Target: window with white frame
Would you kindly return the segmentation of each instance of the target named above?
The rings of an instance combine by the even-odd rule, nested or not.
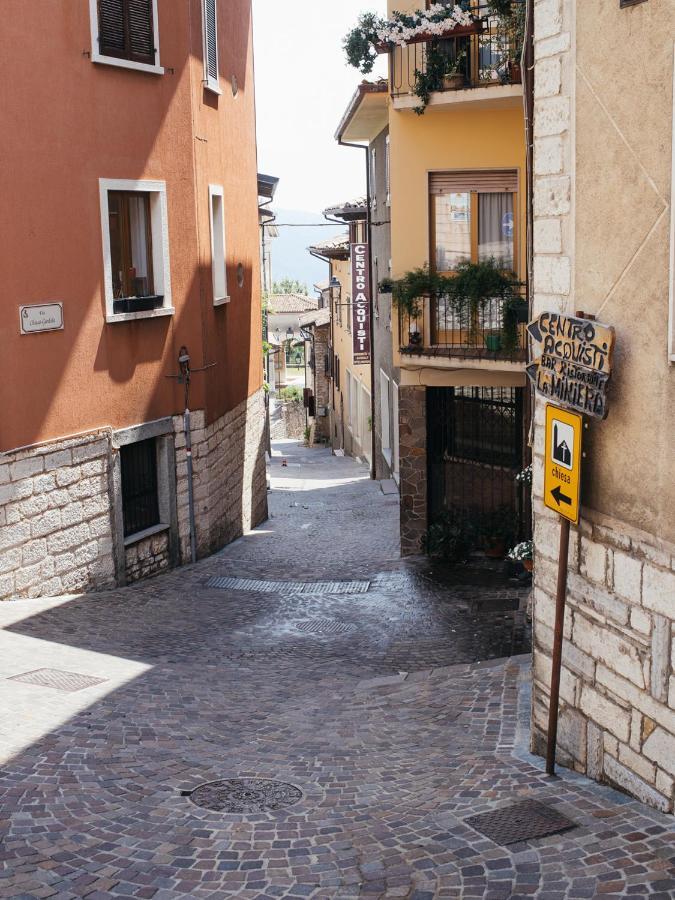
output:
[[[370,178],[371,208],[376,210],[377,204],[377,153],[375,148],[372,148],[370,152],[370,161],[371,167]]]
[[[148,317],[173,313],[171,293],[166,185],[164,181],[99,179],[106,320],[112,322],[132,317]]]
[[[349,428],[351,428],[352,420],[352,406],[351,402],[352,390],[352,374],[348,369],[346,370],[345,391],[346,423]]]
[[[359,381],[354,377],[352,381],[351,406],[351,426],[353,435],[357,440],[360,435],[360,430],[361,386]]]
[[[386,191],[386,205],[391,206],[391,170],[390,147],[390,136],[387,134],[385,141],[385,169]]]
[[[223,187],[219,185],[209,185],[209,194],[210,227],[211,235],[212,267],[213,301],[215,305],[220,305],[229,301],[227,286],[226,261],[225,249],[226,245],[225,238],[225,224]]]
[[[393,426],[392,430],[393,436],[393,472],[395,480],[399,481],[399,458],[400,454],[399,447],[399,387],[396,382],[392,382],[392,422]]]
[[[669,296],[670,300],[669,311],[669,363],[675,363],[675,46],[674,44],[673,67],[673,102],[671,152],[672,175],[671,180],[671,216],[670,249]]]
[[[390,434],[391,430],[390,419],[390,402],[389,393],[390,379],[383,370],[380,370],[380,408],[381,430],[381,441],[382,453],[388,464],[391,465],[392,454],[391,453],[391,439]]]
[[[158,0],[89,0],[92,50],[91,55],[92,62],[112,65],[144,71],[154,74],[162,74],[165,70],[160,66],[159,55]]]
[[[363,384],[361,384],[359,395],[359,429],[358,436],[362,453],[369,462],[371,460],[372,452],[371,429],[372,431],[372,415],[371,394]]]
[[[219,76],[218,51],[217,0],[203,0],[203,44],[204,66],[204,84],[206,88],[220,95]]]

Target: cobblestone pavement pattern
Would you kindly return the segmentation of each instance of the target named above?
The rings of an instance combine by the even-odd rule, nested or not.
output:
[[[0,605],[0,897],[273,898],[510,898],[675,897],[673,820],[570,773],[551,781],[526,748],[529,678],[528,637],[519,593],[479,572],[460,577],[448,588],[428,564],[397,560],[397,497],[384,493],[357,462],[285,443],[275,450],[270,522],[208,560],[134,587],[84,598],[19,601]],[[466,818],[530,798],[569,816],[577,827],[557,836],[501,847],[470,827]],[[189,793],[201,784],[221,779],[274,779],[300,788],[300,802],[272,811],[238,814],[209,811],[193,803]],[[313,593],[297,582],[368,580],[371,588],[361,593]],[[213,577],[287,582],[276,590],[208,587]],[[8,680],[36,669],[56,669],[101,680],[82,683],[74,678]]]

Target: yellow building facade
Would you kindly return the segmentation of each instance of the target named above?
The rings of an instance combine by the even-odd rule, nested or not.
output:
[[[415,72],[426,68],[431,52],[428,39],[389,49],[390,217],[393,279],[428,265],[432,273],[452,276],[462,262],[483,263],[493,258],[522,282],[521,297],[526,298],[527,263],[526,244],[527,185],[525,121],[519,67],[506,60],[502,25],[485,5],[477,3],[475,31],[455,36],[450,32],[434,45],[447,56],[449,68],[461,70],[437,85],[420,116]],[[400,368],[399,419],[402,552],[419,553],[431,526],[439,522],[494,521],[494,534],[480,534],[482,548],[494,550],[528,536],[529,506],[514,478],[527,462],[528,402],[525,369],[526,360],[525,313],[517,324],[517,340],[506,347],[503,332],[506,299],[489,295],[473,306],[468,321],[445,297],[423,296],[414,316],[394,308],[392,331],[394,364]],[[389,2],[389,13],[414,11],[420,4],[414,0]]]
[[[331,443],[334,450],[363,459],[370,464],[372,440],[371,395],[371,367],[367,364],[356,364],[354,360],[352,289],[352,272],[350,254],[350,242],[363,240],[365,236],[365,220],[350,222],[349,232],[342,236],[314,246],[310,250],[314,255],[326,260],[329,265],[329,285],[323,292],[323,302],[331,311],[331,342],[330,367],[332,375],[330,393],[330,419]]]

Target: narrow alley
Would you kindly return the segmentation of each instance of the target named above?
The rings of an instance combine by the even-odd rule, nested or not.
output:
[[[0,674],[4,698],[0,718],[0,896],[6,898],[218,898],[475,897],[510,898],[674,897],[675,849],[672,819],[564,769],[554,781],[544,775],[542,760],[528,753],[530,691],[526,592],[483,569],[459,577],[438,571],[430,561],[398,559],[398,500],[357,461],[284,441],[273,449],[269,521],[207,560],[125,589],[74,598],[23,600],[0,605]],[[496,831],[473,817],[505,808]],[[536,818],[543,838],[526,834]]]

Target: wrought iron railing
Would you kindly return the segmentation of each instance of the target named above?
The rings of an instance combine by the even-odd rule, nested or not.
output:
[[[528,318],[528,308],[523,285],[515,290],[480,300],[448,294],[419,297],[411,308],[399,307],[399,326],[401,354],[511,361],[525,361],[527,352],[526,325]]]
[[[495,14],[493,4],[479,0],[470,6],[476,20],[474,27],[457,29],[455,35],[412,42],[403,47],[397,46],[391,48],[389,62],[390,91],[393,97],[415,95],[421,76],[434,72],[431,90],[440,92],[502,84],[521,83],[520,55],[525,21],[525,0],[511,0],[511,14],[508,18]]]

